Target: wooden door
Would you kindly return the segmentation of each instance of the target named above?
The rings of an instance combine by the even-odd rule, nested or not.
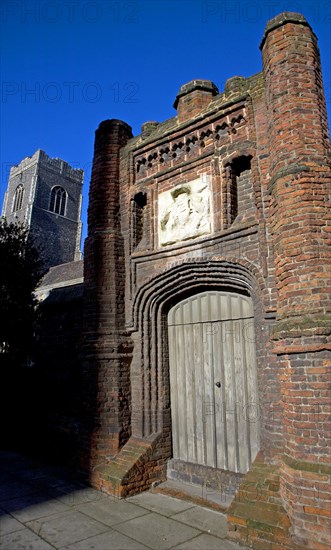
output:
[[[248,470],[259,449],[259,414],[256,371],[253,308],[251,298],[231,292],[209,291],[191,297],[174,306],[168,315],[169,353],[171,397],[173,457],[184,461],[242,473]]]

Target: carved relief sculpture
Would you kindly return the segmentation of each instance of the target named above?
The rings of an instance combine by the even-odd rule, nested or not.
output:
[[[210,201],[209,176],[204,174],[198,179],[176,187],[159,195],[159,225],[158,229],[159,245],[163,246],[209,234],[211,232]]]

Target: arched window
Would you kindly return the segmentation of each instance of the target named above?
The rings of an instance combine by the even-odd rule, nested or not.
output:
[[[13,208],[13,212],[15,212],[22,209],[23,198],[24,194],[24,189],[22,184],[18,185],[15,192]]]
[[[65,190],[61,187],[60,186],[56,186],[51,190],[50,206],[49,210],[55,213],[63,216],[65,215],[67,195]]]

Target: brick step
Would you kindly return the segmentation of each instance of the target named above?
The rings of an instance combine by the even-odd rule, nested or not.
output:
[[[281,502],[279,492],[275,492],[263,491],[259,487],[247,489],[246,487],[242,487],[237,491],[238,500],[247,501],[251,501],[255,503],[257,500],[272,504],[280,504]]]
[[[289,531],[290,521],[286,512],[283,507],[279,492],[279,474],[277,466],[263,463],[263,454],[260,453],[251,468],[242,481],[233,501],[228,510],[228,526],[229,538],[235,541],[242,541],[256,550],[302,550],[302,547],[297,546],[291,539]]]
[[[148,447],[145,442],[138,440],[129,440],[117,455],[107,464],[100,465],[94,469],[90,479],[93,485],[97,486],[107,493],[120,498],[126,496],[128,492],[128,473],[130,472],[129,480],[130,484],[135,491],[139,493],[140,487],[147,485],[144,479],[144,467],[143,463]]]
[[[283,531],[288,529],[290,525],[289,519],[281,506],[263,503],[261,507],[259,502],[258,504],[252,502],[246,503],[237,502],[235,498],[235,500],[230,507],[229,512],[229,516],[233,517],[234,523],[238,517],[242,525],[244,520],[248,524],[252,517],[254,521],[264,525],[274,527]]]

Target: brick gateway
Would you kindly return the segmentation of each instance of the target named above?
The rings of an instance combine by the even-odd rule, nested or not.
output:
[[[84,401],[87,426],[92,435],[85,448],[94,485],[123,496],[149,488],[154,481],[172,475],[201,482],[205,477],[226,476],[244,481],[257,462],[272,465],[279,479],[279,508],[289,516],[289,539],[277,539],[279,547],[326,548],[330,541],[328,523],[329,458],[329,364],[328,279],[331,271],[328,263],[330,159],[330,146],[317,40],[303,15],[285,12],[268,22],[261,44],[264,71],[249,78],[235,77],[228,80],[222,93],[208,80],[194,80],[182,86],[174,104],[178,115],[164,123],[150,122],[143,125],[141,136],[133,137],[129,125],[118,120],[105,120],[97,129],[90,191],[88,236],[85,247],[85,291],[83,345]],[[230,519],[231,535],[267,549],[276,539],[277,524],[271,535],[258,520],[252,529],[244,514],[236,524],[235,512]],[[183,339],[171,340],[168,329],[169,312],[180,306]],[[247,372],[245,339],[253,339],[253,378],[244,385],[233,381]],[[200,392],[214,372],[207,364],[209,355],[217,351],[221,365],[220,379],[210,381],[210,391]],[[223,409],[223,414],[212,434],[201,427],[201,417],[209,406],[208,422]],[[247,430],[254,420],[256,433],[251,452],[243,459],[239,449],[247,440]],[[236,322],[244,317],[245,300],[251,303],[249,317],[253,332],[237,331]],[[174,418],[171,396],[176,382],[186,396]],[[175,456],[172,438],[175,428],[181,444],[191,449],[185,461],[185,450]],[[216,311],[201,298],[211,293],[221,297]],[[186,344],[183,350],[184,334],[190,324],[197,324]],[[272,506],[267,497],[255,503],[255,508]],[[176,365],[177,375],[170,377],[169,354]],[[242,411],[254,406],[259,414],[244,417]],[[229,457],[220,459],[226,438]],[[199,451],[195,442],[201,436],[206,440]],[[262,485],[266,480],[261,468],[256,468]],[[223,326],[216,335],[214,322]],[[199,375],[194,358],[201,360]],[[215,394],[216,382],[224,394]],[[226,421],[230,409],[236,418]],[[183,423],[191,415],[194,421]]]

